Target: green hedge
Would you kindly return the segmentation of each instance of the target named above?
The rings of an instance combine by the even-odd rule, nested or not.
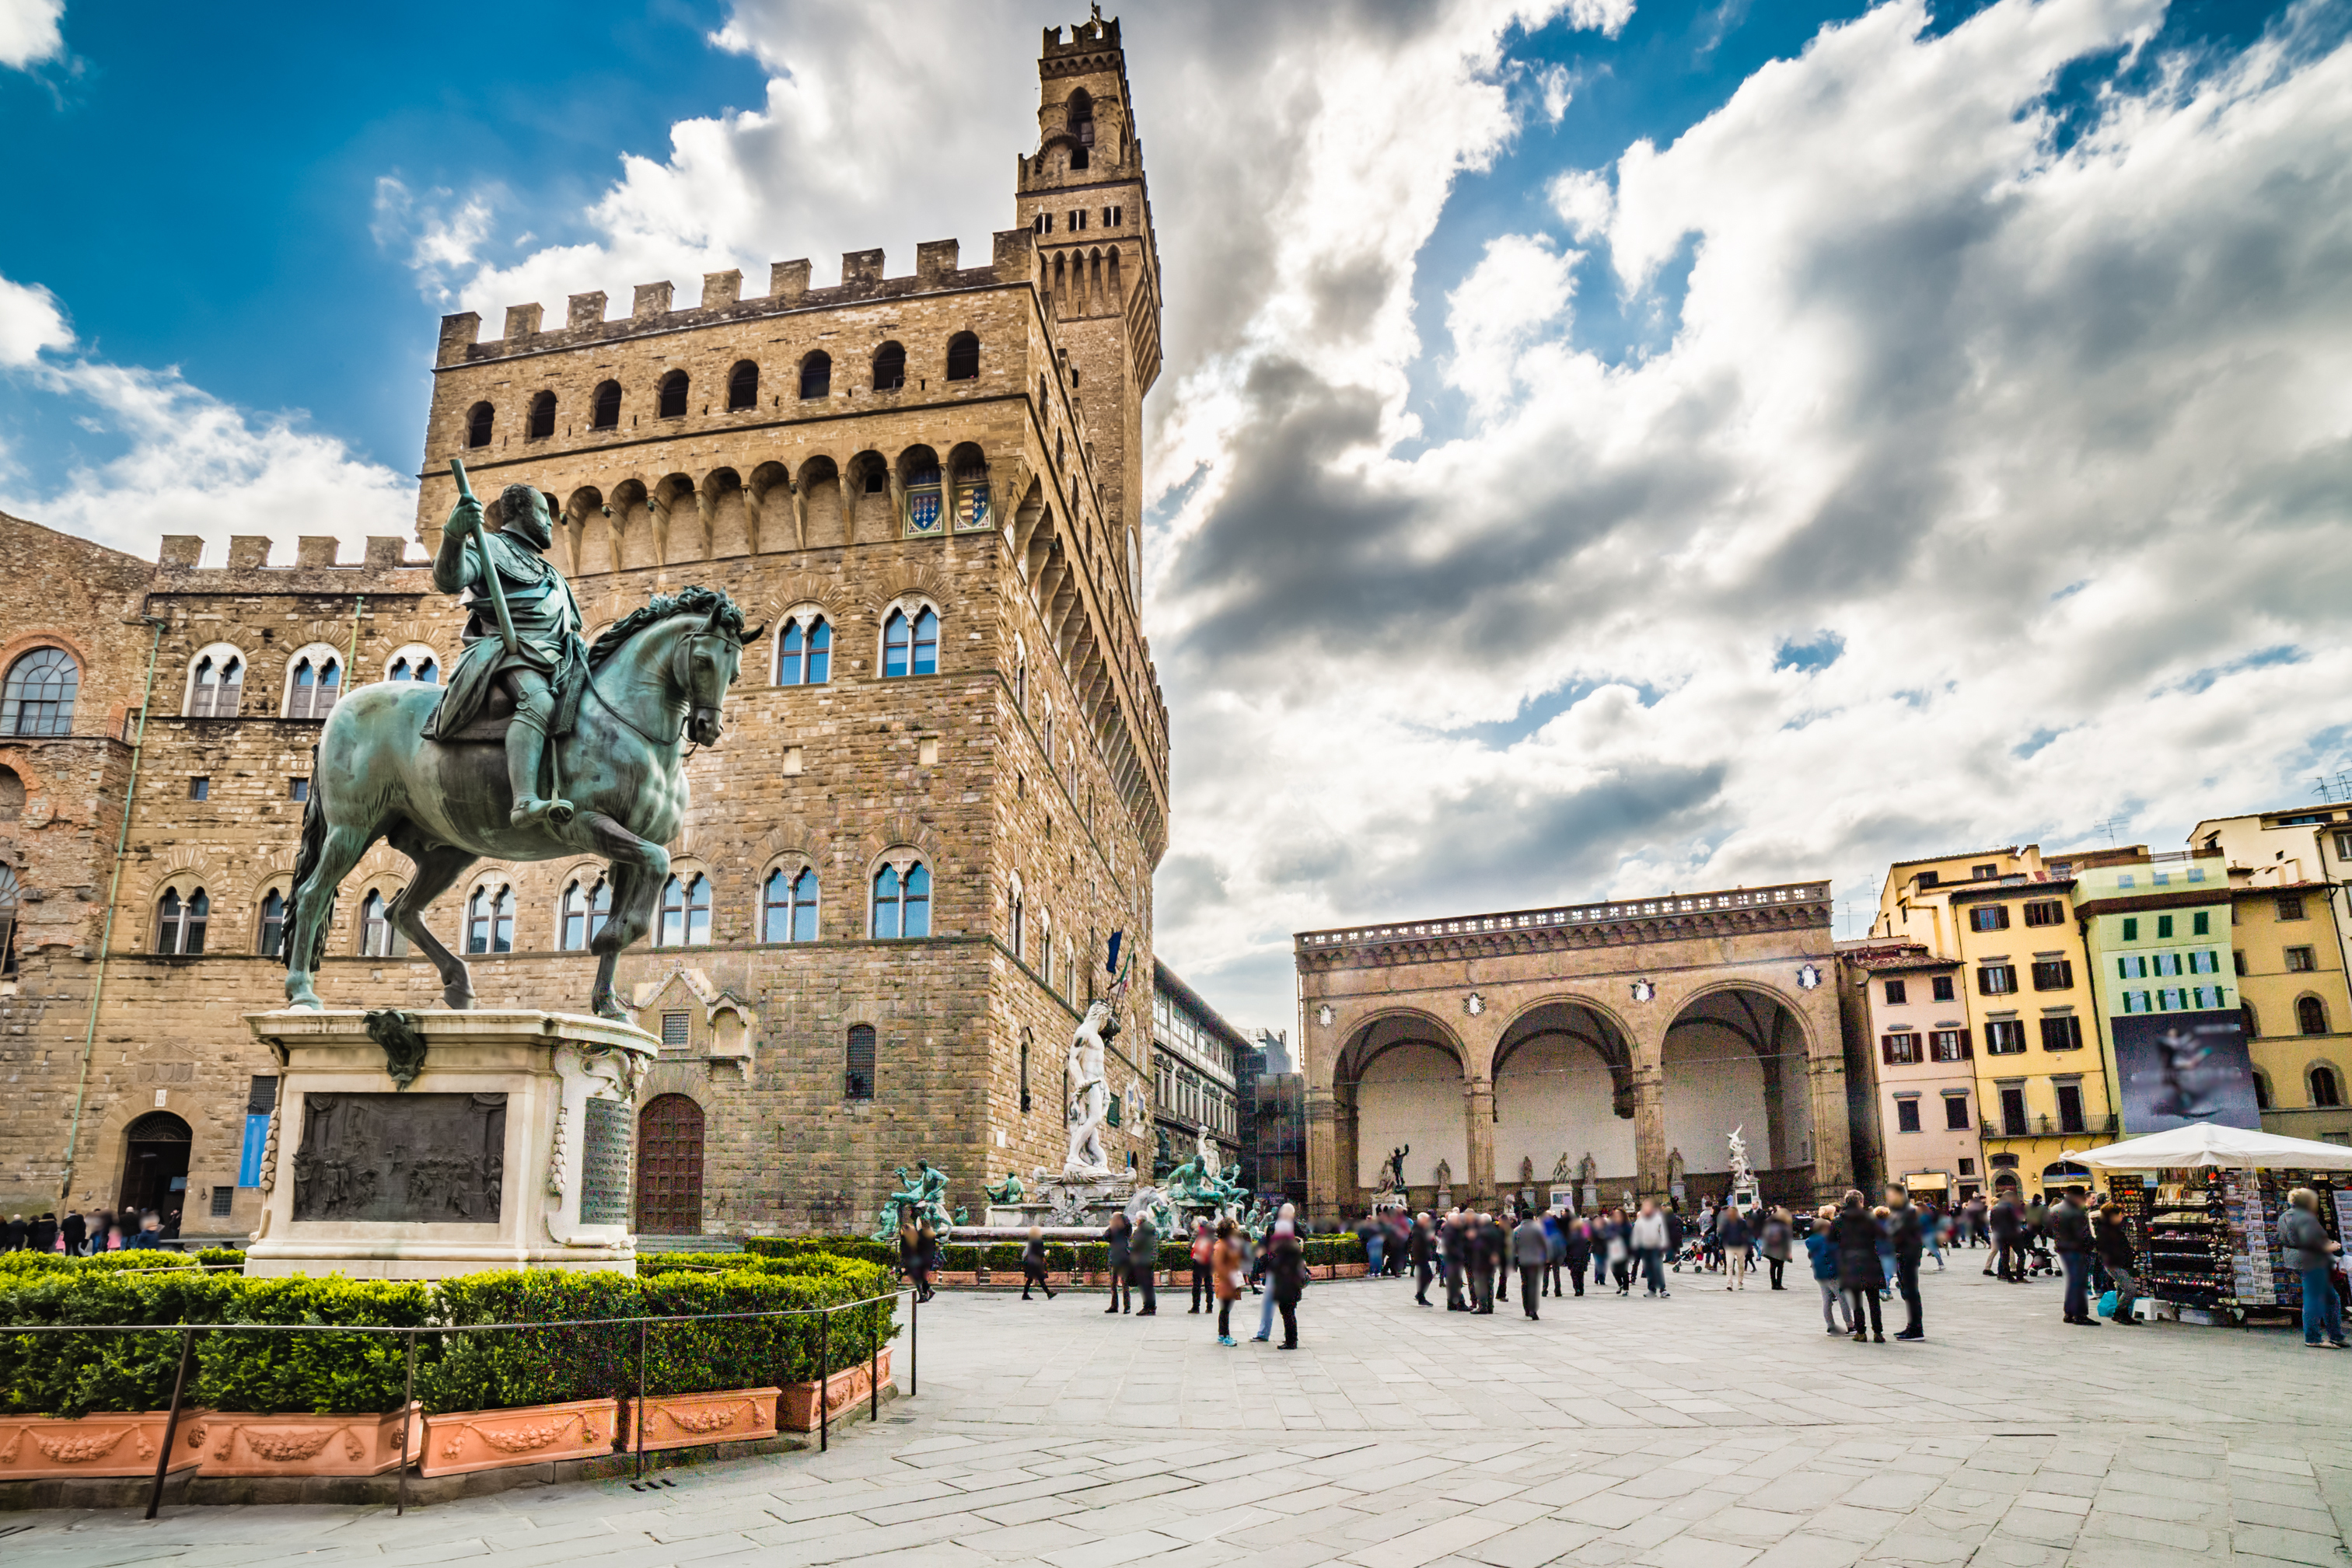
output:
[[[26,1249],[0,1253],[0,1281],[14,1276],[74,1272],[79,1270],[100,1271],[174,1270],[195,1268],[198,1260],[191,1255],[152,1249],[121,1250],[82,1257]],[[236,1256],[242,1262],[242,1253]]]
[[[417,1335],[416,1395],[431,1412],[510,1407],[632,1393],[636,1385],[639,1328],[613,1319],[798,1310],[887,1294],[895,1283],[882,1266],[834,1256],[764,1259],[730,1255],[714,1272],[679,1266],[677,1254],[640,1279],[611,1272],[493,1272],[432,1283],[301,1278],[255,1280],[188,1267],[18,1270],[0,1274],[0,1324],[343,1324],[438,1329],[511,1322],[571,1322],[572,1326]],[[405,1381],[407,1345],[401,1334],[201,1334],[186,1405],[254,1413],[350,1413],[397,1409]],[[12,1335],[0,1326],[0,1413],[77,1416],[93,1411],[155,1410],[168,1405],[184,1336],[173,1332]],[[812,1380],[817,1375],[821,1330],[811,1317],[646,1325],[646,1370],[650,1392],[678,1393]],[[866,1358],[895,1335],[894,1298],[834,1313],[824,1333],[825,1355],[835,1369]]]
[[[742,1244],[746,1252],[762,1257],[785,1258],[814,1254],[839,1256],[894,1268],[898,1258],[897,1244],[853,1236],[822,1236],[803,1238],[747,1238]]]

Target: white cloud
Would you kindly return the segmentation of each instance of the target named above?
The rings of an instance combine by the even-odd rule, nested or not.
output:
[[[64,0],[0,0],[0,68],[21,69],[60,56],[64,49],[59,22],[64,12]]]
[[[1558,251],[1546,238],[1507,235],[1489,242],[1481,262],[1448,298],[1448,327],[1455,350],[1445,376],[1483,413],[1493,413],[1512,402],[1522,373],[1531,368],[1523,362],[1527,344],[1538,329],[1564,318],[1573,293],[1573,269],[1581,253]]]
[[[1561,120],[1573,99],[1573,84],[1569,72],[1563,65],[1555,62],[1538,73],[1538,79],[1543,110],[1548,121],[1556,125]]]
[[[1614,194],[1605,176],[1596,172],[1571,170],[1556,176],[1548,190],[1551,204],[1567,225],[1572,236],[1580,241],[1609,227],[1613,214]]]
[[[150,559],[163,533],[203,536],[217,565],[229,535],[267,535],[278,542],[278,559],[290,562],[295,538],[331,534],[342,541],[345,559],[355,559],[366,535],[408,536],[413,532],[415,486],[406,476],[356,456],[339,440],[307,428],[297,415],[241,411],[189,384],[175,369],[152,370],[62,355],[75,341],[47,290],[0,278],[0,363],[31,397],[55,400],[55,411],[115,455],[76,463],[53,485],[37,487],[20,472],[0,472],[0,509]]]
[[[389,249],[404,249],[406,264],[415,271],[428,297],[445,304],[451,298],[450,279],[475,267],[490,230],[494,203],[488,192],[475,191],[461,199],[448,188],[436,188],[419,197],[398,176],[386,174],[377,180],[372,231],[378,245]]]
[[[0,277],[0,368],[32,364],[42,350],[70,348],[75,339],[54,297],[45,287],[19,284]]]

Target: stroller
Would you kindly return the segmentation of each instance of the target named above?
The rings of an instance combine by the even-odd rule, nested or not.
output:
[[[2046,1235],[2037,1231],[2028,1239],[2026,1276],[2042,1275],[2055,1275],[2058,1271],[2051,1244]]]

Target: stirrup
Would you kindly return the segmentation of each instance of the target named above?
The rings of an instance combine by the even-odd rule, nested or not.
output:
[[[575,816],[575,809],[570,801],[563,800],[544,800],[527,797],[514,805],[510,813],[510,826],[519,828],[544,824],[559,827],[568,824]]]

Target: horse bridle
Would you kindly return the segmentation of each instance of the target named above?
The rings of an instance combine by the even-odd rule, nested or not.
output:
[[[690,699],[680,718],[678,731],[666,740],[647,732],[604,697],[595,682],[593,671],[591,667],[586,674],[587,689],[610,714],[638,736],[657,747],[677,745],[684,737],[686,727],[692,718],[696,707]],[[755,640],[764,629],[764,625],[734,641],[739,651]],[[701,635],[724,635],[718,631],[719,613],[715,611]],[[690,744],[687,753],[690,756],[697,747]]]

